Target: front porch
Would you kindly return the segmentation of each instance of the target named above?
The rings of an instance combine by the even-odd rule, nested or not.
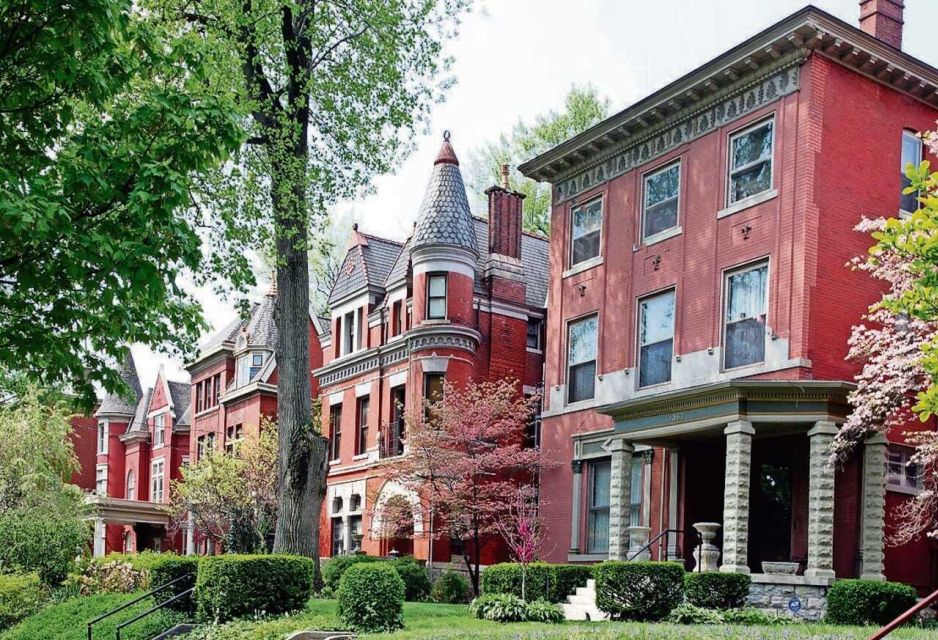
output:
[[[164,505],[146,501],[122,499],[90,494],[85,500],[90,507],[87,519],[92,521],[94,526],[93,543],[93,557],[102,557],[112,552],[137,552],[146,550],[159,551],[184,550],[177,548],[169,534],[171,516]],[[188,555],[194,552],[191,535],[192,528],[185,528],[185,551]]]
[[[696,523],[716,522],[714,565],[702,568],[753,574],[754,584],[788,583],[821,588],[840,576],[882,580],[886,443],[883,437],[867,441],[860,464],[858,492],[846,486],[838,492],[837,479],[843,475],[827,469],[830,444],[846,415],[848,384],[840,382],[802,381],[731,381],[610,405],[601,410],[615,419],[615,430],[575,437],[577,457],[606,456],[610,464],[608,533],[608,559],[631,560],[647,535],[656,536],[667,530],[693,532]],[[662,459],[646,473],[655,474],[655,491],[644,491],[644,520],[635,520],[632,463],[638,449],[653,450]],[[691,553],[698,542],[691,532],[681,536],[669,533],[657,546],[657,559],[682,558],[688,570],[701,570]],[[793,576],[765,575],[764,563],[792,563]],[[574,460],[574,493],[578,492],[582,461]],[[850,498],[835,506],[837,493]],[[834,552],[842,548],[838,572]],[[657,522],[649,522],[648,512],[658,513]],[[839,523],[856,523],[854,527],[834,526],[837,518]],[[574,512],[574,530],[581,515]],[[581,497],[575,494],[573,504],[578,506]]]

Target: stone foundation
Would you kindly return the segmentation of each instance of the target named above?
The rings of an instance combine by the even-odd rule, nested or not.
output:
[[[749,605],[770,614],[786,615],[811,620],[822,619],[826,611],[826,595],[832,581],[827,579],[814,579],[801,576],[789,576],[758,574],[753,574],[749,595],[747,601]],[[791,611],[789,606],[794,597],[800,600],[801,608],[796,614]]]

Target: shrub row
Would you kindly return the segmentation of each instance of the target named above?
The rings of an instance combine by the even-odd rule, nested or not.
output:
[[[424,601],[430,596],[431,584],[424,565],[411,557],[402,557],[394,559],[386,559],[373,556],[361,555],[343,555],[334,557],[325,563],[322,568],[323,585],[323,594],[327,596],[336,595],[342,576],[350,567],[357,564],[382,562],[388,564],[394,568],[405,584],[405,597],[407,601]]]
[[[871,625],[882,626],[888,623],[913,606],[917,600],[917,594],[914,588],[904,584],[869,580],[848,579],[836,581],[827,592],[827,621],[834,624],[853,625]]]
[[[13,625],[38,610],[42,605],[47,594],[37,573],[29,574],[0,574],[0,631]]]
[[[477,618],[505,623],[527,621],[551,623],[558,623],[563,621],[564,617],[563,612],[555,604],[542,600],[526,602],[519,597],[509,593],[489,593],[475,598],[470,605],[470,614]]]
[[[490,566],[483,571],[481,585],[483,594],[511,594],[529,601],[544,600],[551,603],[563,602],[578,587],[583,587],[592,576],[592,567],[587,565],[568,565],[538,562],[529,564],[523,576],[522,565],[515,563],[503,563]],[[524,593],[522,593],[522,576],[524,580]]]
[[[302,608],[312,595],[314,565],[312,560],[305,557],[281,555],[231,555],[204,557],[199,564],[195,593],[198,619],[209,621],[223,621],[244,615],[261,613],[270,614],[284,613]]]

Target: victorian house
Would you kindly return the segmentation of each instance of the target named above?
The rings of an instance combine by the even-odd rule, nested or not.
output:
[[[458,540],[428,541],[428,516],[401,487],[382,480],[381,465],[407,452],[407,432],[403,415],[422,406],[423,399],[439,395],[444,380],[457,384],[501,378],[515,378],[523,392],[535,393],[542,375],[548,244],[546,239],[521,231],[521,195],[500,186],[488,188],[488,217],[482,218],[471,215],[458,161],[447,134],[434,165],[412,235],[403,243],[366,234],[354,226],[346,256],[330,298],[330,330],[322,336],[322,366],[313,372],[320,383],[324,432],[330,437],[330,464],[321,530],[324,556],[360,550],[372,555],[409,554],[426,560],[432,547],[434,562],[447,562],[463,553]],[[379,518],[384,504],[391,500],[410,502],[413,518],[407,535],[394,540],[383,537]],[[481,559],[483,565],[501,558],[497,544],[484,547]]]
[[[550,562],[585,562],[636,557],[681,558],[692,568],[699,530],[706,534],[708,568],[752,574],[754,594],[780,583],[819,597],[834,578],[857,577],[898,580],[926,590],[938,584],[938,543],[923,539],[898,547],[884,546],[894,507],[920,488],[900,434],[872,437],[846,467],[833,473],[826,467],[831,441],[850,410],[846,399],[859,365],[845,360],[851,328],[881,293],[878,283],[844,265],[867,251],[872,238],[853,229],[862,217],[899,216],[918,207],[915,196],[903,195],[903,167],[924,157],[918,132],[933,129],[938,118],[938,69],[901,51],[902,0],[863,0],[859,29],[815,8],[806,7],[577,136],[522,165],[524,174],[553,186],[542,451],[555,464],[542,477],[543,510],[552,544]],[[796,577],[770,574],[794,569]]]

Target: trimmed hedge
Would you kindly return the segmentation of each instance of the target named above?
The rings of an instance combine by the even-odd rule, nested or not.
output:
[[[403,606],[405,594],[405,585],[395,569],[388,563],[360,563],[345,570],[340,582],[338,592],[338,612],[343,621],[355,631],[364,632],[392,631],[403,627]]]
[[[470,588],[468,581],[461,573],[451,570],[445,570],[433,585],[431,592],[431,599],[435,602],[439,603],[458,604],[467,602],[469,598]]]
[[[41,607],[47,595],[38,575],[34,573],[27,574],[0,574],[0,630],[6,629],[32,614]]]
[[[356,564],[378,562],[382,560],[381,558],[362,554],[353,554],[349,555],[341,555],[333,557],[323,564],[322,568],[323,592],[325,596],[332,596],[337,592],[342,576],[347,569]]]
[[[697,572],[684,575],[684,588],[686,601],[695,606],[708,609],[718,609],[723,610],[740,608],[744,606],[748,595],[751,581],[750,576],[746,574],[715,572]]]
[[[830,588],[827,594],[827,606],[826,621],[834,624],[851,625],[870,625],[883,626],[914,605],[917,600],[917,593],[912,587],[901,583],[857,579],[837,580]]]
[[[607,613],[614,619],[652,621],[664,619],[680,604],[683,598],[683,583],[685,571],[681,564],[669,562],[634,562],[609,561],[593,566],[593,575],[596,582],[597,600],[598,608]]]
[[[584,586],[592,576],[592,567],[585,565],[550,564],[542,562],[528,564],[525,582],[524,596],[528,601],[543,600],[553,603],[562,602],[578,588]],[[483,594],[494,593],[505,593],[522,597],[522,576],[521,565],[516,563],[500,563],[487,568],[482,572],[481,586]]]
[[[195,592],[198,619],[209,621],[222,621],[241,616],[262,612],[268,614],[284,613],[302,608],[312,594],[314,564],[310,558],[286,555],[232,555],[210,556],[202,559],[199,566]]]
[[[431,583],[425,566],[411,557],[403,557],[387,561],[397,572],[405,584],[405,600],[411,602],[424,601],[428,599],[431,591]]]

